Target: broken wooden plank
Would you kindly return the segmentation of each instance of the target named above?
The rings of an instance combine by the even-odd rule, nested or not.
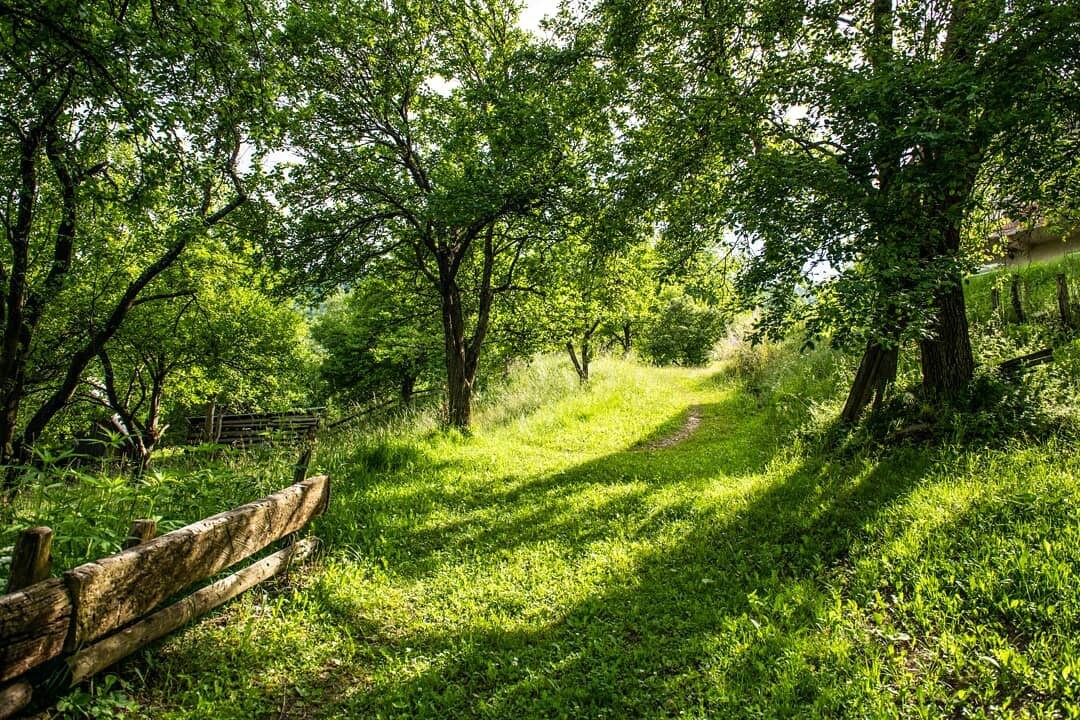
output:
[[[998,367],[999,372],[1007,376],[1012,375],[1023,369],[1051,362],[1053,361],[1053,348],[1048,348],[1027,355],[1011,359],[1001,363]]]
[[[70,684],[74,685],[108,667],[135,651],[177,629],[196,618],[234,598],[254,586],[288,568],[291,563],[301,561],[311,555],[318,543],[312,539],[305,539],[258,561],[238,572],[200,589],[174,604],[78,652],[68,660]]]
[[[18,592],[0,596],[0,682],[15,678],[62,653],[69,630],[73,613],[72,606],[64,582],[58,578],[51,578],[31,585]]]
[[[51,552],[53,532],[49,527],[33,527],[25,530],[19,535],[13,552],[9,578],[6,593],[12,593],[49,578],[52,570],[52,556]]]
[[[65,573],[64,578],[76,611],[66,649],[73,651],[139,618],[193,583],[206,579],[283,537],[302,528],[313,518],[324,513],[329,495],[329,483],[325,475],[309,479],[249,504],[195,523],[99,561],[85,564]]]

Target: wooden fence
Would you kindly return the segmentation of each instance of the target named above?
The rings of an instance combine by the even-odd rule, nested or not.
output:
[[[288,543],[284,548],[159,610],[160,606],[194,584],[199,583],[283,538],[289,538],[328,508],[331,484],[326,476],[309,478],[267,497],[157,537],[152,522],[136,520],[126,549],[115,555],[77,567],[56,578],[49,577],[51,530],[36,527],[21,534],[14,554],[8,594],[0,596],[0,720],[8,719],[28,706],[36,694],[46,699],[71,687],[127,655],[309,556],[316,546],[313,538]]]
[[[283,443],[312,441],[320,424],[320,416],[324,408],[311,409],[276,413],[218,414],[209,413],[204,417],[188,417],[189,427],[185,442],[190,445],[205,442],[215,443],[237,447],[250,447]]]

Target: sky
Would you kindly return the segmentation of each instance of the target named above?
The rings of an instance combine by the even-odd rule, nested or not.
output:
[[[553,14],[557,11],[558,4],[558,0],[526,0],[523,4],[523,9],[519,20],[519,24],[523,29],[530,30],[539,34],[540,30],[539,23],[545,16]]]

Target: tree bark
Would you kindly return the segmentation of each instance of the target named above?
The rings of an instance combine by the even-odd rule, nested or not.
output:
[[[402,407],[407,408],[411,408],[413,404],[413,398],[417,377],[411,372],[406,371],[401,375],[400,398]]]
[[[928,397],[939,400],[948,398],[969,383],[974,374],[974,360],[971,347],[962,285],[958,273],[949,285],[938,292],[934,300],[935,317],[930,336],[920,341],[921,360],[923,376],[923,387]]]
[[[464,315],[461,306],[461,292],[455,283],[443,284],[442,301],[447,379],[447,418],[449,425],[466,430],[471,424],[471,410],[472,388],[475,377],[475,361],[470,362],[472,352],[465,334]]]
[[[868,342],[858,370],[854,379],[841,415],[842,422],[853,423],[860,418],[865,408],[873,398],[875,410],[880,408],[884,400],[889,385],[895,381],[897,368],[898,350],[897,346],[885,347],[874,340]]]
[[[1020,283],[1019,275],[1013,275],[1010,284],[1010,289],[1011,303],[1015,322],[1019,324],[1027,323],[1021,300]]]
[[[1074,328],[1074,320],[1072,312],[1071,300],[1066,276],[1063,272],[1056,275],[1057,295],[1057,299],[1060,319],[1063,326],[1066,330],[1070,330]]]
[[[580,383],[584,384],[588,382],[588,370],[587,359],[584,364],[578,357],[572,340],[566,343],[566,348],[579,379]],[[584,348],[583,349],[583,358],[585,357]]]
[[[470,427],[472,394],[481,351],[490,323],[490,315],[495,295],[493,280],[496,251],[494,243],[494,223],[469,229],[460,240],[460,248],[455,251],[446,251],[439,255],[439,288],[441,300],[446,356],[448,424],[465,431]],[[483,232],[483,239],[481,278],[474,326],[471,335],[467,335],[461,288],[457,283],[457,274],[461,264],[463,253],[473,238],[478,237]]]

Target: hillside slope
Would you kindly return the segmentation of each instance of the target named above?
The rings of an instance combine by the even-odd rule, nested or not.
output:
[[[168,641],[148,660],[125,665],[120,680],[140,674],[139,715],[158,718],[882,717],[1061,717],[1076,713],[1080,679],[1080,459],[1060,437],[1018,447],[935,449],[913,446],[830,457],[794,434],[834,379],[827,361],[801,362],[788,390],[751,388],[732,370],[653,369],[611,360],[598,364],[594,386],[580,391],[568,374],[543,362],[519,378],[518,387],[487,408],[473,437],[399,428],[374,436],[346,437],[324,450],[321,462],[336,479],[333,507],[316,532],[327,541],[326,560],[275,590],[253,592],[218,616]],[[691,407],[701,423],[680,442],[651,451],[654,440],[679,432]]]

